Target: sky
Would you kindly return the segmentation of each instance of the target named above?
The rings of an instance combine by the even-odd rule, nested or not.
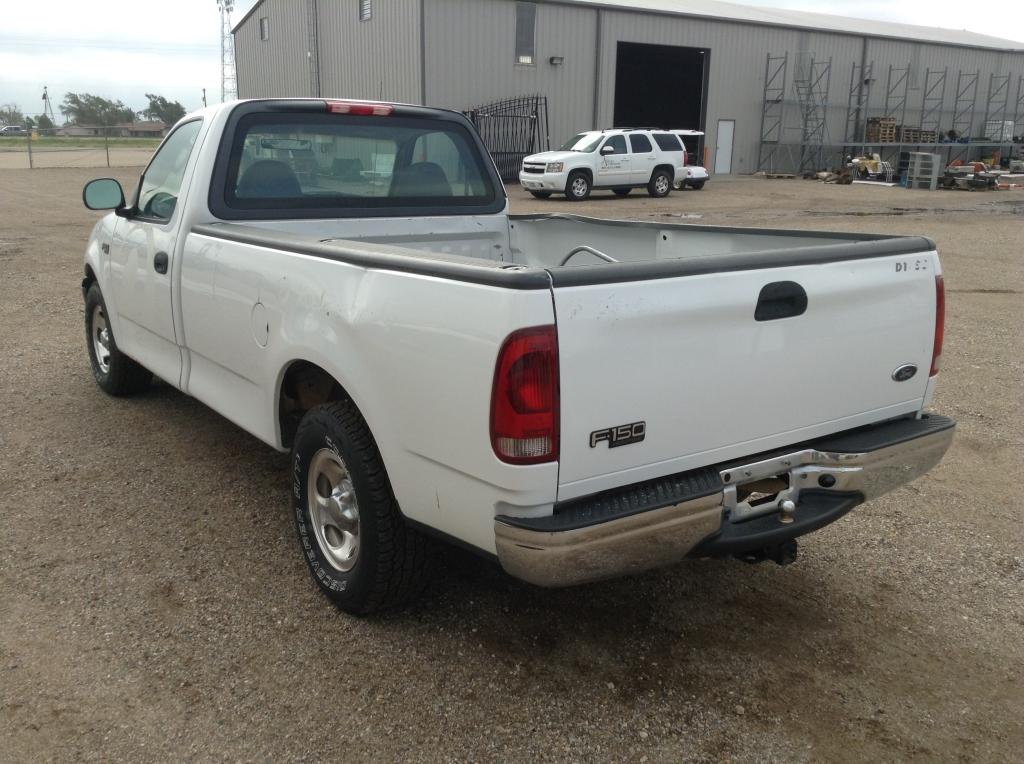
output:
[[[174,0],[162,4],[123,0],[50,0],[43,6],[21,0],[0,0],[0,105],[14,103],[30,116],[42,112],[42,86],[47,85],[59,120],[59,105],[65,92],[87,92],[122,101],[136,110],[147,108],[145,93],[155,93],[182,103],[189,110],[200,107],[204,86],[210,103],[220,100],[220,27],[216,0]],[[1012,39],[1024,39],[1024,0],[990,0],[976,7],[960,0],[749,0],[746,5],[759,5],[961,29]],[[257,0],[236,0],[234,20],[240,19]]]

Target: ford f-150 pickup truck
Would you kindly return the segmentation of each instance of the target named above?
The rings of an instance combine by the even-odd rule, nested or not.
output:
[[[559,214],[513,216],[494,166],[472,125],[458,113],[416,106],[317,99],[239,101],[210,107],[183,118],[164,139],[128,201],[114,179],[92,180],[82,192],[86,207],[112,211],[97,222],[86,249],[83,286],[87,348],[95,381],[107,393],[124,396],[144,389],[155,374],[290,457],[289,485],[300,548],[318,586],[344,610],[362,614],[401,603],[422,589],[438,538],[478,550],[518,578],[548,587],[575,584],[699,557],[791,560],[796,538],[841,517],[859,504],[918,477],[938,462],[952,440],[953,421],[927,412],[936,381],[943,335],[943,285],[934,244],[926,238],[606,221]]]

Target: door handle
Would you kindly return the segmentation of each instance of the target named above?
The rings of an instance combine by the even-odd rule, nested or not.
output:
[[[806,292],[800,284],[790,281],[781,281],[767,284],[760,291],[755,311],[755,320],[760,322],[774,320],[802,315],[807,310],[808,300]]]
[[[169,259],[166,252],[157,252],[154,257],[153,264],[154,269],[157,273],[166,274],[168,270]]]

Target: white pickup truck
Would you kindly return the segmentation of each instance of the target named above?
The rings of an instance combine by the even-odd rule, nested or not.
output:
[[[318,586],[344,610],[362,614],[403,602],[423,587],[437,538],[462,544],[499,561],[509,574],[543,586],[569,585],[710,555],[791,561],[797,537],[832,522],[863,502],[922,475],[939,461],[952,439],[953,420],[926,412],[935,385],[943,333],[943,288],[935,246],[926,238],[602,221],[563,215],[512,215],[496,171],[473,127],[458,113],[415,106],[301,99],[240,101],[207,108],[180,120],[158,149],[128,202],[114,179],[92,180],[82,194],[88,208],[114,210],[97,222],[86,248],[83,287],[87,346],[95,380],[110,395],[127,395],[147,387],[154,373],[275,448],[292,452],[290,487],[300,548]]]

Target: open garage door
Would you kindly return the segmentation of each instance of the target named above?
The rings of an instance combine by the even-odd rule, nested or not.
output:
[[[617,49],[614,112],[614,127],[651,127],[705,130],[706,84],[710,49],[625,42],[618,42]],[[703,155],[703,138],[698,153],[698,158]]]

